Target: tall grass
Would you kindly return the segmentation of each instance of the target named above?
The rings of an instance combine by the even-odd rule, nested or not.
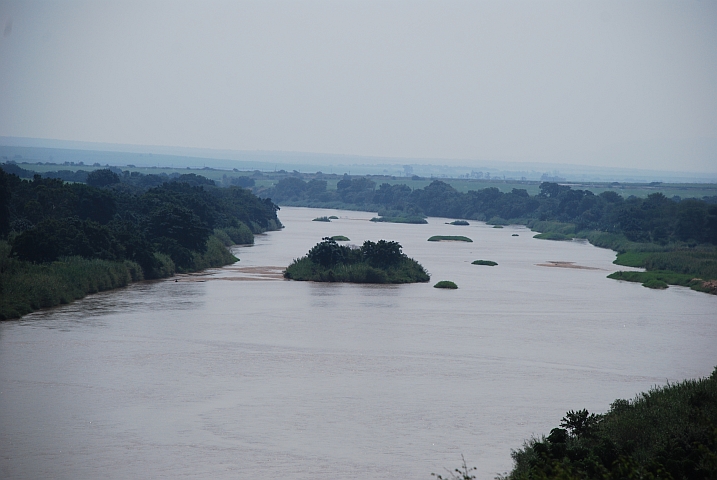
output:
[[[68,303],[92,293],[125,286],[131,282],[143,279],[142,269],[138,264],[129,261],[115,262],[95,259],[91,260],[79,257],[68,257],[52,263],[38,265],[7,257],[7,243],[0,245],[0,262],[0,320],[16,318],[41,308],[45,308]]]
[[[126,286],[130,283],[148,278],[162,278],[174,275],[177,270],[173,261],[167,255],[156,253],[157,265],[151,272],[144,272],[137,263],[130,261],[110,261],[77,257],[69,257],[47,264],[35,264],[9,257],[11,246],[6,242],[0,240],[0,320],[18,318],[35,310],[69,303],[93,293]],[[233,232],[222,231],[217,235],[210,236],[205,253],[193,253],[191,268],[182,271],[194,271],[231,264],[238,260],[227,249],[222,238],[229,235],[246,240],[246,232],[239,229]]]

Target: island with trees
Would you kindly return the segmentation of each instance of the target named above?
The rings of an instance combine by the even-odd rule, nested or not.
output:
[[[338,244],[333,238],[325,237],[303,257],[294,261],[284,272],[284,277],[292,280],[326,282],[368,283],[379,284],[395,284],[428,282],[431,278],[422,266],[402,252],[402,247],[398,242],[382,240],[377,242],[365,241],[361,247],[355,248]]]
[[[621,185],[616,183],[606,185],[607,189],[597,195],[589,190],[551,182],[540,182],[538,195],[530,195],[526,189],[514,188],[509,192],[503,192],[496,187],[460,192],[443,180],[435,180],[423,188],[412,188],[404,183],[383,183],[379,185],[368,177],[351,177],[346,175],[337,182],[335,190],[329,190],[323,177],[316,175],[307,182],[295,176],[280,179],[273,187],[258,191],[258,195],[268,195],[281,204],[330,208],[341,208],[385,212],[392,222],[402,218],[422,218],[430,216],[482,221],[497,227],[513,223],[524,225],[541,234],[537,238],[552,240],[586,239],[594,245],[615,250],[618,254],[615,264],[643,268],[647,272],[629,272],[613,275],[616,279],[639,282],[648,287],[663,288],[670,284],[687,286],[696,290],[717,294],[717,196],[698,198],[668,197],[658,191],[660,185],[651,186],[652,192],[644,198],[630,196],[625,198],[619,194]]]
[[[248,190],[237,186],[217,188],[212,181],[194,174],[180,175],[156,185],[155,179],[144,180],[142,175],[120,175],[109,169],[96,170],[88,174],[85,183],[69,183],[57,178],[43,178],[36,174],[32,180],[24,180],[0,169],[0,320],[16,318],[37,309],[70,302],[91,293],[124,286],[133,281],[166,277],[178,272],[189,272],[233,263],[238,260],[227,250],[227,245],[253,243],[253,234],[282,228],[276,214],[278,207],[269,199],[260,199]]]

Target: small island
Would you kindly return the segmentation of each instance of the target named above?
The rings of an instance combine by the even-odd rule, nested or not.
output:
[[[304,281],[391,284],[428,282],[430,277],[423,266],[403,253],[401,245],[397,242],[382,240],[377,242],[367,241],[359,248],[352,248],[338,244],[333,238],[325,237],[303,257],[294,261],[284,272],[285,279]]]
[[[469,238],[464,236],[450,236],[436,235],[438,236],[433,236],[428,239],[428,241],[434,242],[447,241],[454,241],[471,242],[473,241]]]
[[[476,260],[471,263],[474,265],[494,266],[498,265],[497,262],[492,261],[488,260]]]
[[[409,224],[428,224],[427,220],[423,217],[419,216],[395,216],[388,217],[383,216],[379,217],[374,217],[369,221],[374,222],[402,223]]]
[[[434,285],[434,288],[447,289],[458,289],[458,287],[454,282],[450,281],[446,281],[444,280],[445,281],[440,281]]]
[[[464,220],[456,220],[449,223],[450,225],[463,226],[468,226],[469,224],[470,223]]]
[[[342,235],[335,235],[337,236],[332,236],[331,239],[338,242],[339,241],[349,241],[351,240],[347,237]]]
[[[323,217],[318,217],[313,219],[312,221],[325,222],[329,222],[331,221],[329,217],[325,216],[321,216]]]
[[[338,219],[339,217],[335,215],[332,215],[328,217],[330,221],[331,220]]]

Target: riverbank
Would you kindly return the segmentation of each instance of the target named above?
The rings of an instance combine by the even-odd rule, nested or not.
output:
[[[0,242],[0,320],[16,319],[37,310],[70,303],[94,293],[125,287],[131,283],[148,279],[155,279],[171,277],[177,273],[190,273],[232,264],[239,260],[226,248],[233,243],[225,233],[212,235],[207,242],[207,250],[203,253],[193,252],[190,268],[178,268],[169,256],[158,253],[154,255],[158,266],[150,272],[145,272],[138,263],[129,260],[119,261],[110,261],[98,259],[87,259],[79,256],[67,257],[57,261],[45,264],[36,264],[8,256],[12,247],[6,242]]]
[[[717,295],[717,248],[706,245],[689,247],[688,245],[675,243],[662,245],[653,243],[629,241],[624,235],[597,231],[576,231],[576,225],[567,223],[534,221],[525,223],[532,231],[541,232],[534,238],[562,241],[576,239],[584,239],[596,247],[611,249],[616,252],[616,258],[613,263],[617,265],[646,269],[645,272],[625,272],[621,271],[610,274],[607,278],[640,283],[647,288],[664,289],[671,285],[688,287],[696,291]]]

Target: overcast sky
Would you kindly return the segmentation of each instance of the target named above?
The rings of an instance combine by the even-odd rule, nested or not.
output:
[[[572,1],[359,1],[157,2],[87,1],[89,2],[0,2],[0,135],[54,139],[223,149],[293,151],[418,158],[512,160],[717,172],[717,2],[711,0],[602,2]]]

